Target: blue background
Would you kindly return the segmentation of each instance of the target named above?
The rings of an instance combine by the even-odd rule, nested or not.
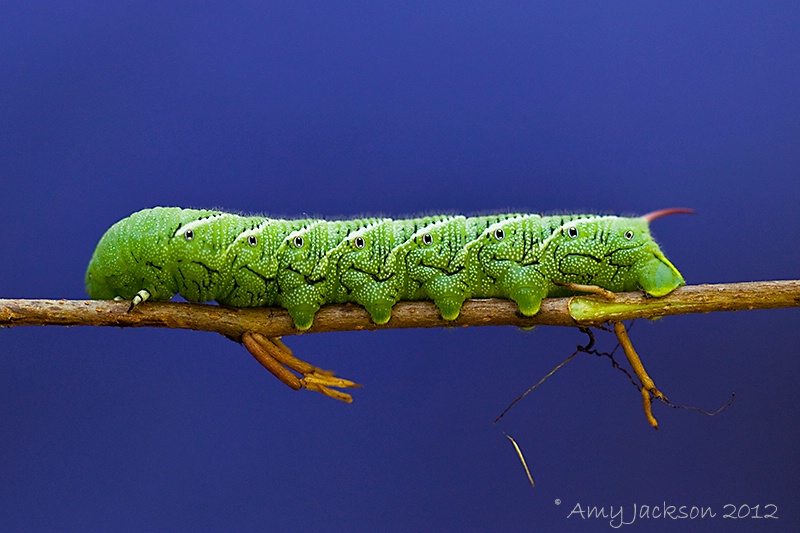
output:
[[[794,2],[98,2],[6,1],[0,7],[0,297],[85,298],[82,276],[95,244],[109,225],[134,211],[157,205],[212,207],[268,215],[343,217],[491,211],[642,213],[665,207],[692,206],[699,214],[658,219],[652,230],[690,284],[797,278],[800,253],[800,10]],[[607,520],[567,518],[574,506],[711,505],[718,517],[704,520],[639,519],[629,530],[646,530],[797,531],[800,526],[797,309],[673,317],[635,326],[632,338],[656,382],[675,403],[714,409],[736,394],[735,405],[713,418],[656,404],[660,432],[646,425],[638,392],[605,358],[580,355],[494,425],[498,413],[586,339],[575,329],[542,328],[527,333],[511,328],[341,333],[287,338],[298,355],[364,384],[351,405],[283,387],[238,345],[208,332],[98,328],[14,328],[0,331],[0,527],[4,530],[336,530],[567,531],[611,530]],[[777,505],[779,520],[722,519],[725,504]],[[520,443],[538,484],[532,490],[504,430]],[[611,350],[614,338],[598,335],[601,349]]]

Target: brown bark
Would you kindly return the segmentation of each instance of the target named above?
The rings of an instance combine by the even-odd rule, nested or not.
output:
[[[681,288],[662,298],[651,298],[641,293],[618,293],[612,301],[593,295],[545,299],[537,316],[521,317],[514,302],[500,299],[469,300],[464,303],[460,317],[454,322],[443,321],[433,302],[400,302],[394,307],[391,321],[382,327],[372,323],[366,311],[359,306],[350,304],[325,306],[318,313],[308,333],[355,330],[373,330],[398,328],[463,327],[469,326],[508,325],[523,327],[539,325],[573,326],[582,325],[597,325],[610,321],[658,317],[679,314],[794,307],[800,307],[800,280],[788,280],[688,286]],[[215,305],[159,302],[147,302],[130,311],[128,302],[77,300],[10,299],[0,301],[0,326],[40,326],[49,325],[72,326],[163,327],[217,332],[239,341],[247,331],[275,337],[304,333],[295,329],[286,311],[272,308],[229,308]]]

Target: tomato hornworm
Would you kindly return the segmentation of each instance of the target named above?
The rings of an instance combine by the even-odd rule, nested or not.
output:
[[[318,219],[290,220],[238,215],[219,211],[157,207],[140,211],[114,224],[102,237],[89,264],[85,279],[88,295],[94,299],[125,299],[135,305],[145,300],[170,300],[176,293],[193,302],[216,301],[223,305],[241,307],[280,306],[287,310],[299,330],[311,328],[316,311],[324,304],[353,302],[365,307],[376,324],[388,323],[394,303],[405,300],[433,300],[446,320],[456,320],[465,299],[496,297],[513,299],[525,317],[538,313],[542,298],[603,289],[614,292],[642,290],[654,297],[664,296],[685,283],[682,276],[665,256],[649,233],[649,222],[660,216],[691,211],[678,208],[658,211],[639,217],[581,214],[543,216],[519,213],[472,217],[445,215],[399,220],[381,218],[329,221]]]

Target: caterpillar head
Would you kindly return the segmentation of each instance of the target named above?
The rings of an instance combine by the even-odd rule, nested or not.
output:
[[[207,276],[209,270],[207,257],[211,256],[220,231],[209,232],[204,222],[220,217],[220,212],[158,207],[140,211],[114,224],[103,236],[97,246],[87,269],[85,280],[88,295],[94,299],[111,299],[119,297],[128,301],[142,289],[149,292],[152,300],[168,300],[182,288],[179,280],[192,276]],[[186,299],[201,300],[207,296],[198,290],[198,295],[189,294]],[[201,272],[195,273],[187,270],[195,267]],[[198,288],[208,284],[199,283]]]
[[[624,256],[626,252],[630,254],[632,261],[626,282],[626,290],[635,290],[640,288],[652,296],[659,297],[668,294],[685,283],[681,274],[665,256],[658,245],[652,238],[649,231],[649,222],[664,215],[683,213],[693,213],[693,210],[682,208],[672,208],[649,213],[638,218],[620,218],[614,233],[614,238],[618,243],[619,248],[615,255]],[[628,241],[627,247],[623,241]]]
[[[94,299],[113,299],[119,297],[129,301],[139,290],[144,289],[150,292],[152,299],[169,299],[178,291],[174,281],[162,268],[169,261],[165,245],[181,218],[187,216],[186,211],[178,208],[157,208],[141,210],[115,223],[103,236],[96,247],[87,269],[85,280],[88,295]]]

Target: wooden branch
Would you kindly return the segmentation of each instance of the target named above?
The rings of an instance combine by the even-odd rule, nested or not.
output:
[[[528,318],[519,315],[517,306],[513,301],[499,299],[469,300],[464,303],[459,319],[449,323],[440,317],[438,308],[431,302],[401,302],[394,306],[389,324],[381,326],[374,324],[365,310],[356,304],[324,306],[314,318],[314,326],[306,332],[296,330],[287,312],[283,309],[267,308],[230,308],[215,305],[161,302],[146,302],[129,311],[130,302],[82,300],[38,300],[34,299],[0,300],[0,327],[57,325],[68,326],[164,327],[216,332],[243,343],[250,353],[275,376],[293,389],[309,389],[346,402],[353,401],[349,393],[339,390],[359,387],[357,383],[344,379],[296,358],[278,338],[286,335],[335,331],[497,325],[528,327],[539,325],[575,326],[596,326],[611,321],[617,323],[616,331],[622,343],[628,336],[620,337],[621,320],[658,317],[677,314],[793,307],[800,307],[800,280],[791,280],[692,286],[681,288],[662,298],[651,298],[641,293],[604,294],[545,299],[538,314]],[[628,340],[626,353],[642,383],[643,404],[650,424],[658,428],[650,409],[651,394],[659,393]]]
[[[787,280],[689,286],[681,288],[662,298],[651,298],[641,293],[618,293],[612,302],[595,295],[545,299],[538,315],[528,318],[519,316],[515,302],[498,299],[469,300],[464,303],[460,317],[454,322],[443,321],[433,302],[401,302],[394,307],[391,321],[382,327],[372,323],[367,312],[359,306],[350,304],[325,306],[316,315],[313,327],[306,332],[297,331],[285,310],[272,308],[231,308],[214,305],[160,302],[147,302],[128,312],[129,302],[81,300],[0,299],[0,327],[57,325],[67,326],[164,327],[217,332],[240,342],[245,332],[254,332],[269,337],[336,331],[501,325],[528,327],[539,325],[576,326],[639,318],[654,318],[668,315],[722,311],[800,307],[800,280]]]

